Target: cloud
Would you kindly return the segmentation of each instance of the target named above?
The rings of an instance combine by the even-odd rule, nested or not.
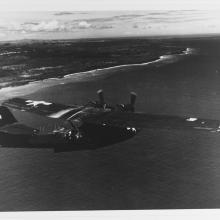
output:
[[[22,24],[24,25],[38,25],[38,22],[26,22],[24,23]]]
[[[126,12],[118,14],[119,13],[115,14],[112,12],[108,14],[95,14],[91,14],[91,17],[87,16],[61,17],[50,17],[50,20],[46,17],[39,18],[43,20],[31,18],[22,22],[18,20],[3,22],[5,21],[0,21],[0,29],[2,32],[7,31],[19,32],[19,33],[27,35],[28,34],[35,34],[38,32],[61,32],[65,33],[70,32],[77,32],[83,29],[104,30],[117,28],[123,26],[133,28],[133,32],[139,29],[148,29],[152,27],[160,25],[173,25],[184,24],[189,23],[190,26],[192,22],[197,23],[206,19],[210,17],[202,15],[203,12],[183,11],[141,11],[143,12],[136,13]],[[83,12],[72,12],[65,11],[61,12],[58,12],[52,15],[63,16],[67,15],[85,13]]]
[[[86,21],[82,21],[78,23],[78,27],[82,29],[90,28],[91,26],[91,24]]]
[[[132,27],[136,29],[150,29],[153,27],[150,25],[145,23],[141,23],[137,24],[137,23],[132,26]]]
[[[69,15],[82,14],[89,14],[86,12],[67,12],[63,11],[63,12],[54,13],[55,16],[60,16]]]
[[[50,21],[43,21],[36,23],[35,22],[25,23],[21,25],[21,30],[26,31],[36,32],[43,31],[49,31],[47,32],[54,31],[60,31],[65,29],[65,27],[62,23],[61,25],[57,20],[52,20]]]
[[[139,28],[139,25],[138,24],[134,24],[133,27],[134,28]]]
[[[56,16],[70,15],[75,14],[71,12],[59,12],[54,14]]]
[[[54,20],[47,22],[43,21],[36,25],[33,25],[31,28],[32,31],[51,31],[59,29],[59,23],[55,20]]]
[[[0,26],[0,29],[4,31],[14,31],[22,33],[43,32],[71,32],[76,30],[77,29],[84,29],[91,28],[89,27],[95,28],[95,25],[92,26],[92,24],[86,21],[82,21],[82,20],[78,22],[68,21],[48,20],[41,20],[43,21],[35,22],[26,22],[22,23],[14,22],[9,23],[7,26]]]
[[[101,25],[103,26],[99,26],[96,28],[101,29],[112,29],[114,27],[111,25]]]
[[[216,28],[217,26],[212,24],[207,26],[209,27],[207,28]]]
[[[153,24],[157,24],[161,23],[162,24],[178,23],[182,24],[184,22],[193,22],[202,21],[208,19],[205,17],[188,17],[179,15],[173,16],[156,16],[148,15],[144,17],[141,22],[145,22]]]
[[[0,38],[3,38],[7,35],[5,33],[0,33]]]
[[[25,23],[19,26],[20,25],[14,25],[13,30],[19,31],[39,32],[49,32],[54,31],[65,32],[69,32],[73,31],[77,29],[87,29],[91,28],[98,29],[109,29],[113,28],[113,26],[109,24],[103,24],[103,22],[99,22],[91,23],[85,20],[81,20],[78,22],[73,21],[59,22],[56,20],[53,20],[49,21],[42,21],[38,23],[33,22]]]
[[[146,16],[143,14],[126,14],[122,15],[118,15],[106,17],[88,18],[83,20],[90,23],[103,22],[110,22],[114,21],[127,20],[135,19],[136,18]],[[77,22],[82,20],[81,19],[74,19],[73,22]]]
[[[6,25],[5,28],[6,29],[14,31],[18,31],[22,29],[21,25],[19,24],[21,23],[15,22],[10,22],[7,27]]]
[[[141,14],[124,14],[126,15],[121,15],[112,17],[112,19],[117,20],[128,20],[136,18],[142,17],[145,15]]]

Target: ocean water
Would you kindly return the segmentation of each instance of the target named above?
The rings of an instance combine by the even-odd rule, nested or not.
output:
[[[164,129],[153,127],[143,130],[133,138],[124,142],[93,151],[79,151],[55,154],[53,150],[43,149],[16,149],[0,148],[0,211],[47,210],[76,210],[143,209],[212,208],[220,208],[220,134],[203,131]],[[112,48],[117,48],[114,52],[114,58],[108,59],[115,63],[101,65],[102,57],[92,59],[92,68],[88,69],[81,68],[78,74],[76,68],[58,75],[50,69],[45,69],[45,64],[34,68],[41,68],[43,78],[32,78],[36,82],[18,87],[0,89],[1,100],[16,95],[28,97],[34,99],[70,104],[82,104],[90,100],[96,99],[96,89],[104,89],[106,101],[110,103],[126,103],[129,98],[129,91],[135,91],[138,95],[136,110],[140,112],[195,117],[207,118],[220,120],[220,66],[219,37],[199,38],[171,39],[132,39],[124,41],[120,39],[123,45],[119,44],[117,39],[113,41],[101,42],[100,48]],[[44,118],[16,111],[13,113],[22,121],[32,126],[46,122]],[[56,58],[51,59],[57,67],[61,65],[58,55],[56,63]],[[120,54],[126,47],[130,54]],[[148,56],[143,56],[144,51],[148,49]],[[45,76],[43,72],[52,71]],[[34,60],[37,64],[42,64],[42,60],[38,62]],[[30,42],[28,47],[34,47]],[[80,45],[81,50],[87,50]],[[26,57],[27,62],[31,61]],[[54,78],[49,80],[45,78]]]

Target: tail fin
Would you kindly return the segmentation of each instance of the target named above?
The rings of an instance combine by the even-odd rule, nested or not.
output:
[[[7,124],[11,124],[17,121],[13,115],[7,107],[1,106],[0,107],[0,127],[5,125]]]

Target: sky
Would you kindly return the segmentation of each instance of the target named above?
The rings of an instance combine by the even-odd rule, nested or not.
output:
[[[109,1],[105,0],[71,0],[71,4],[69,0],[43,0],[34,1],[32,0],[8,0],[6,1],[0,0],[0,41],[27,39],[70,39],[93,38],[118,37],[148,36],[206,34],[220,34],[220,4],[213,4],[217,2],[212,0],[207,1],[203,0],[187,0],[183,1],[175,0],[153,0],[149,1],[137,0],[133,1],[129,0],[113,0]],[[181,2],[185,4],[176,4]]]
[[[61,11],[78,11],[87,10],[91,11],[98,10],[167,10],[186,9],[184,10],[195,9],[220,9],[220,4],[219,0],[0,0],[0,11]]]

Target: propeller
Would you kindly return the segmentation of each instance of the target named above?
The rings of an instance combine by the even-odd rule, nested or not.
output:
[[[102,106],[104,106],[105,103],[104,98],[104,94],[102,89],[98,90],[97,92],[99,99],[99,104]]]
[[[136,99],[137,98],[137,94],[135,92],[131,92],[130,95],[130,105],[133,110],[134,111]]]
[[[130,92],[130,102],[127,104],[121,104],[117,105],[117,106],[119,110],[119,111],[126,112],[134,112],[135,110],[135,104],[137,96],[138,95],[134,92]]]
[[[120,111],[123,111],[134,112],[135,110],[135,104],[137,96],[138,95],[134,92],[130,92],[130,102],[127,104],[121,104],[117,106],[122,110]],[[104,94],[102,89],[101,89],[97,91],[97,94],[99,99],[98,106],[102,107],[100,108],[105,108],[106,106],[104,98]]]

